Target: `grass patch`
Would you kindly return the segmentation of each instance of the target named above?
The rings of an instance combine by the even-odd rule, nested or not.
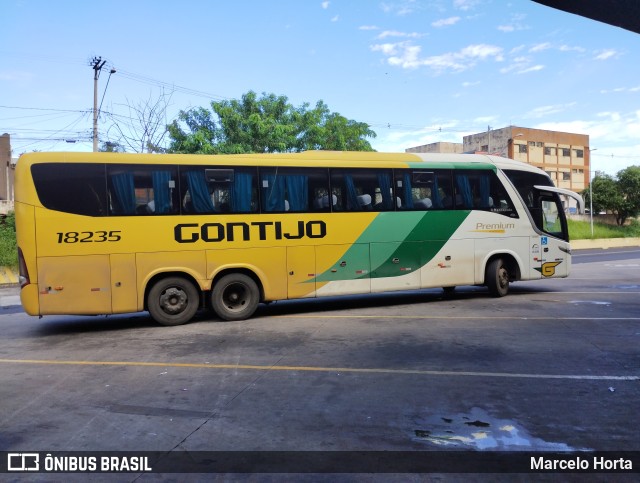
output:
[[[640,237],[640,222],[632,219],[631,224],[623,227],[605,224],[594,221],[593,226],[593,237],[591,234],[591,225],[589,221],[578,221],[569,219],[568,224],[569,232],[571,240],[588,239],[624,238],[631,237]]]
[[[18,265],[17,258],[17,250],[15,230],[15,213],[11,212],[0,222],[0,266],[16,269]]]

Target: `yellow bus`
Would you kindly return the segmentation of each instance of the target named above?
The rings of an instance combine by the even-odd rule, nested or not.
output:
[[[111,153],[32,153],[21,156],[16,167],[15,207],[22,304],[27,314],[110,314],[148,311],[156,322],[169,326],[187,323],[199,309],[210,308],[224,321],[250,318],[259,304],[279,300],[442,287],[448,292],[461,285],[485,285],[492,296],[505,296],[512,281],[568,276],[572,259],[561,193],[582,200],[574,193],[556,188],[546,173],[534,167],[508,159],[479,155],[309,151],[292,154],[198,155],[159,155]]]

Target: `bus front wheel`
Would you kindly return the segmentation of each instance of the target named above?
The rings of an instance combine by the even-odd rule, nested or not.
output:
[[[200,297],[197,289],[191,282],[184,278],[180,277],[169,277],[160,280],[154,284],[148,294],[147,303],[148,309],[153,319],[160,324],[166,326],[175,326],[184,324],[191,320],[199,308],[200,302]]]
[[[242,320],[249,318],[255,311],[259,303],[260,293],[257,285],[253,279],[246,275],[238,273],[233,273],[224,276],[216,282],[211,293],[211,305],[214,311],[221,319],[229,321]]]
[[[488,288],[491,295],[495,297],[502,297],[508,294],[509,288],[509,274],[507,265],[504,263],[503,259],[498,258],[491,261],[488,265],[486,269],[485,283]]]

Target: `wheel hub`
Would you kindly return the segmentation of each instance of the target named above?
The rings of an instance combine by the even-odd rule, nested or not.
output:
[[[160,305],[163,311],[169,314],[176,314],[182,312],[186,308],[188,299],[186,294],[181,288],[173,287],[166,290],[160,297]]]
[[[245,287],[240,284],[234,284],[226,288],[223,295],[223,300],[226,306],[231,310],[237,310],[241,308],[245,305],[246,301],[246,297],[247,291]]]

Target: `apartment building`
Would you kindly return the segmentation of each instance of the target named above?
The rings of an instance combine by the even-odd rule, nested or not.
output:
[[[4,134],[0,136],[0,214],[5,214],[13,209],[14,201],[14,185],[15,163],[11,157],[10,134]]]
[[[590,171],[589,135],[536,129],[514,126],[510,126],[505,128],[492,130],[463,137],[463,152],[484,152],[498,155],[531,164],[542,169],[548,173],[557,187],[569,189],[579,193],[588,187]]]
[[[531,164],[544,170],[550,175],[556,186],[578,192],[582,191],[588,187],[590,172],[589,139],[588,135],[561,132],[528,128],[516,126],[511,126],[500,129],[489,129],[485,132],[464,136],[462,144],[438,142],[409,148],[405,152],[427,153],[432,152],[443,152],[486,153],[505,157]]]

